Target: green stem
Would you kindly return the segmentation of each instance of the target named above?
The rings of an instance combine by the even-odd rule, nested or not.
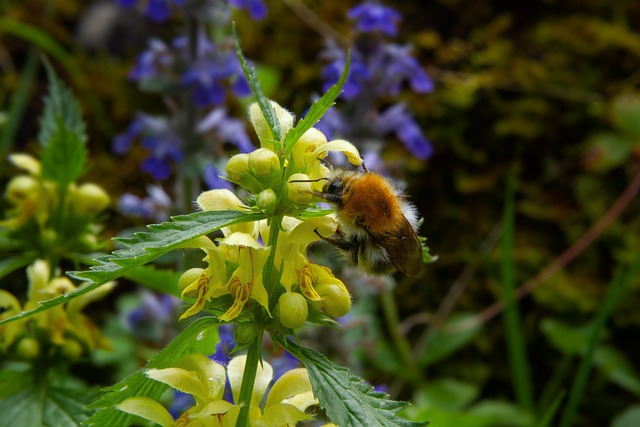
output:
[[[236,427],[249,427],[249,415],[251,402],[258,365],[261,359],[262,334],[258,334],[258,336],[252,345],[249,346],[243,374],[241,387],[238,404],[241,405],[240,411],[236,423]]]
[[[400,332],[400,322],[397,307],[391,290],[387,290],[380,296],[381,300],[384,317],[392,339],[405,367],[401,372],[405,379],[413,383],[420,383],[421,378],[414,359],[412,356],[411,348],[405,337]]]

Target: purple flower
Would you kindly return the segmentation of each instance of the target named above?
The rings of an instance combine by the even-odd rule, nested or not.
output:
[[[233,92],[240,97],[248,96],[251,92],[235,53],[225,50],[221,50],[211,43],[204,33],[200,33],[198,40],[198,52],[196,61],[190,61],[186,52],[186,38],[182,37],[175,39],[173,44],[174,48],[184,51],[182,56],[188,67],[181,77],[181,84],[191,89],[193,99],[197,106],[204,107],[211,105],[219,105],[223,103],[226,97],[226,84],[230,84]]]
[[[399,139],[403,142],[408,150],[415,156],[420,159],[425,159],[429,157],[433,154],[433,148],[431,144],[425,137],[413,118],[410,113],[408,113],[404,104],[396,104],[383,112],[376,121],[376,130],[382,134],[394,132]]]
[[[230,355],[231,351],[235,348],[234,335],[234,326],[231,324],[221,324],[218,329],[219,341],[216,347],[214,354],[209,357],[212,360],[223,365],[227,365],[231,358]]]
[[[411,54],[411,45],[402,46],[393,44],[385,44],[371,59],[369,65],[372,75],[372,82],[377,91],[384,95],[388,95],[397,96],[400,91],[402,82],[407,80],[415,93],[427,93],[433,91],[433,81],[422,68],[418,61]]]
[[[209,189],[227,189],[232,190],[233,188],[232,184],[228,181],[222,178],[221,177],[218,170],[213,164],[210,163],[205,166],[203,173],[203,178],[205,183]]]
[[[254,150],[255,148],[246,132],[245,126],[243,121],[229,117],[225,108],[220,108],[214,109],[198,123],[197,128],[198,133],[205,134],[212,134],[223,141],[233,143],[242,153],[247,153]]]
[[[119,210],[123,215],[155,220],[155,222],[162,222],[167,220],[169,216],[168,213],[171,207],[171,200],[162,187],[156,185],[147,187],[148,196],[141,198],[130,193],[126,193],[121,196],[119,202]]]
[[[265,3],[261,0],[229,0],[228,2],[230,5],[240,9],[247,9],[252,19],[257,20],[261,20],[265,18],[267,14],[267,8]]]
[[[165,326],[171,325],[175,321],[176,311],[180,304],[180,300],[167,294],[157,294],[144,290],[140,292],[140,303],[138,307],[125,313],[125,320],[127,328],[136,336],[142,338],[154,341],[161,341],[164,337],[163,331]]]
[[[387,35],[392,36],[397,35],[397,22],[401,20],[402,16],[394,9],[390,7],[384,6],[378,2],[374,1],[369,1],[353,8],[348,13],[348,17],[354,21],[356,29],[362,32],[372,32],[379,31]]]
[[[129,74],[129,80],[137,81],[161,77],[161,73],[171,67],[174,61],[174,55],[166,44],[162,41],[153,37],[148,43],[148,49],[140,54],[137,59],[134,67]]]
[[[149,150],[149,156],[142,161],[141,169],[150,174],[157,180],[163,180],[169,177],[172,172],[171,166],[175,163],[182,161],[183,157],[182,146],[182,141],[169,125],[165,119],[161,118],[156,118],[142,114],[139,114],[129,126],[125,132],[119,135],[114,138],[113,145],[113,150],[118,154],[123,154],[128,151],[136,138],[141,137],[141,146]]]
[[[171,15],[171,11],[170,2],[175,6],[184,6],[184,0],[147,0],[145,9],[144,10],[144,14],[151,20],[158,23],[163,22],[169,19]],[[134,8],[139,2],[136,0],[117,0],[119,5],[126,8]]]

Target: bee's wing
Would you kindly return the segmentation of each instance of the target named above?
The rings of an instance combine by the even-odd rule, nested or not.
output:
[[[388,251],[391,262],[397,270],[410,277],[417,277],[422,267],[423,262],[422,257],[422,247],[416,233],[409,222],[404,217],[402,223],[400,230],[395,234],[388,236],[381,240],[381,245]]]

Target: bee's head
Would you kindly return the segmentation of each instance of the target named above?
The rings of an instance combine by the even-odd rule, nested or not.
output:
[[[336,177],[331,179],[327,182],[323,188],[322,192],[326,194],[341,196],[344,190],[344,185],[342,177]]]

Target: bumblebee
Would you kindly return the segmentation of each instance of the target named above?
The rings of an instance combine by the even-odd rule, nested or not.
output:
[[[414,205],[407,201],[403,192],[389,179],[365,169],[364,172],[337,170],[331,172],[321,193],[313,190],[313,194],[334,206],[340,226],[333,235],[325,237],[316,232],[321,238],[341,251],[350,265],[359,267],[369,274],[378,275],[388,274],[397,270],[410,277],[417,277],[422,267],[422,248],[417,235],[417,225],[418,213]]]

